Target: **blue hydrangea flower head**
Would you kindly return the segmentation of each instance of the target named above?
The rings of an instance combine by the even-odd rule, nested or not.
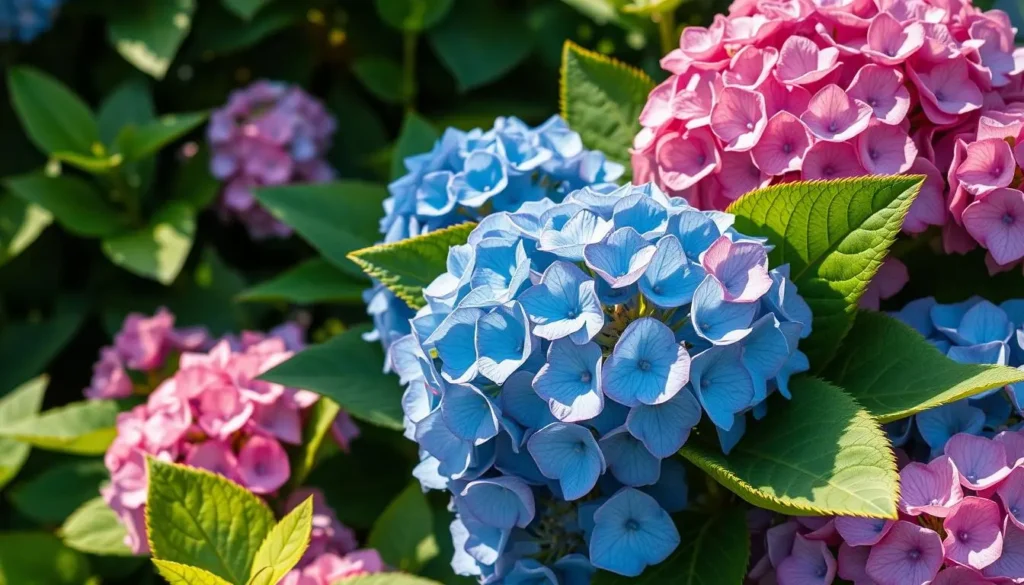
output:
[[[22,43],[29,43],[52,26],[53,19],[64,0],[0,0],[0,42],[15,41]]]
[[[446,488],[452,494],[454,566],[461,574],[477,576],[483,583],[587,583],[597,568],[632,577],[667,557],[680,543],[670,514],[686,508],[685,471],[675,456],[704,416],[716,427],[726,452],[742,440],[749,416],[767,416],[765,402],[776,391],[788,397],[788,377],[809,367],[797,344],[811,332],[810,311],[783,267],[770,268],[765,244],[736,232],[727,213],[697,211],[682,200],[666,198],[655,186],[629,186],[613,189],[586,186],[558,199],[531,200],[514,211],[495,210],[480,221],[464,245],[451,248],[446,271],[424,289],[425,306],[410,320],[405,334],[391,341],[390,364],[408,388],[403,398],[407,435],[418,442],[421,461],[414,473],[426,489]],[[489,153],[516,152],[501,173],[491,173],[473,185],[481,194],[507,174],[510,186],[521,168],[541,169],[553,159],[532,149],[573,152],[574,144],[561,130],[552,137],[513,150],[505,143],[473,134],[467,149],[486,143],[494,148]],[[445,159],[461,156],[442,139]],[[438,173],[431,159],[417,159],[416,164]]]

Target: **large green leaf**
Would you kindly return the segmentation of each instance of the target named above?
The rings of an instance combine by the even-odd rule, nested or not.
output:
[[[184,265],[192,246],[195,229],[195,212],[191,206],[181,202],[169,201],[158,211],[147,226],[137,231],[105,238],[102,243],[102,250],[112,262],[138,275],[155,280],[166,285],[174,281]]]
[[[310,410],[303,428],[301,444],[292,449],[289,457],[291,473],[289,484],[292,490],[302,485],[318,461],[325,440],[329,437],[333,423],[340,411],[340,406],[330,398],[321,397]]]
[[[775,396],[769,406],[769,415],[763,420],[752,423],[743,438],[728,455],[724,455],[714,437],[691,437],[680,453],[726,487],[751,504],[781,513],[793,515],[844,515],[895,519],[897,515],[898,479],[894,455],[885,434],[870,414],[840,389],[817,378],[802,376],[791,381],[792,399],[788,404],[781,396]]]
[[[681,544],[671,556],[661,563],[644,571],[639,577],[631,578],[603,571],[597,572],[591,585],[660,585],[668,583],[675,585],[741,585],[747,572],[750,544],[745,511],[742,507],[730,507],[711,514],[684,511],[673,518],[679,530]]]
[[[0,428],[17,423],[22,420],[36,417],[41,407],[48,380],[44,375],[24,384],[14,391],[0,400]],[[15,477],[27,459],[30,451],[30,446],[12,439],[0,437],[0,490]]]
[[[83,154],[91,154],[95,145],[101,144],[97,123],[87,105],[64,85],[47,74],[30,67],[20,66],[11,68],[8,74],[8,85],[13,106],[29,137],[39,149],[49,154],[65,151]]]
[[[53,218],[52,214],[41,206],[23,200],[15,196],[0,191],[0,266],[15,257],[35,241],[52,222]]]
[[[247,20],[251,19],[265,6],[272,0],[221,0],[221,3],[232,12],[241,18]]]
[[[361,181],[339,181],[325,184],[272,187],[257,189],[255,193],[261,204],[280,220],[287,224],[312,245],[329,261],[351,274],[360,274],[358,270],[346,257],[350,252],[371,245],[379,239],[379,219],[383,214],[382,202],[387,196],[387,191],[383,186]]]
[[[63,524],[58,532],[67,547],[86,553],[107,556],[133,556],[132,550],[124,543],[127,533],[124,525],[102,497],[96,497],[86,502],[72,513]]]
[[[579,133],[586,148],[603,151],[609,158],[630,167],[629,152],[635,136],[640,129],[638,118],[654,85],[653,81],[643,72],[598,53],[588,51],[568,41],[564,44],[561,77],[560,98],[562,115],[572,129]]]
[[[250,585],[276,585],[299,561],[309,546],[313,516],[313,500],[312,495],[286,515],[271,529],[266,538],[259,547],[250,570]]]
[[[246,290],[237,298],[244,301],[284,301],[299,304],[330,303],[357,303],[361,301],[363,291],[369,287],[365,281],[355,279],[321,258],[313,258],[271,279]]]
[[[923,176],[864,177],[823,182],[818,181],[782,184],[759,190],[744,196],[730,206],[729,211],[736,215],[735,229],[744,234],[766,237],[774,247],[769,256],[771,266],[789,265],[793,281],[813,312],[813,332],[801,345],[815,371],[820,371],[836,351],[852,325],[859,301],[899,232],[908,209],[918,193]]]
[[[442,20],[451,9],[454,0],[375,0],[377,10],[382,19],[391,26],[397,29],[410,32],[419,31],[430,28]]]
[[[425,305],[421,290],[447,270],[446,262],[450,246],[465,244],[475,224],[468,222],[390,244],[381,244],[353,252],[349,256],[364,272],[382,283],[412,308],[417,309]]]
[[[119,10],[112,13],[108,21],[108,30],[110,41],[121,55],[140,70],[157,79],[163,79],[181,44],[191,28],[192,17],[196,7],[196,0],[136,0],[130,10]]]
[[[104,144],[112,147],[117,136],[126,126],[141,126],[150,122],[155,119],[155,108],[150,91],[144,79],[136,76],[117,86],[101,103],[97,115],[100,135]]]
[[[379,344],[364,341],[361,336],[370,329],[364,325],[344,332],[325,343],[308,348],[264,374],[260,378],[290,387],[310,390],[333,400],[354,417],[375,425],[398,430],[402,429],[401,388],[398,383],[397,377],[383,373],[384,356]]]
[[[462,3],[446,20],[428,33],[429,41],[442,63],[453,75],[460,91],[465,92],[497,80],[526,59],[532,48],[532,36],[521,15],[511,11],[503,11],[484,2]]]
[[[909,326],[882,313],[861,310],[842,347],[823,374],[826,379],[842,387],[879,421],[888,422],[909,416],[922,411],[975,395],[984,391],[1024,381],[1024,371],[1005,366],[958,363],[947,357]]]
[[[104,237],[124,232],[129,224],[124,216],[114,207],[104,200],[100,192],[87,181],[71,175],[52,177],[34,173],[5,179],[4,183],[11,193],[28,203],[36,204],[50,212],[63,227],[74,234],[86,237]]]
[[[432,511],[418,482],[413,482],[393,500],[374,524],[368,539],[367,546],[378,551],[386,563],[403,571],[416,572],[427,562],[438,554],[438,546],[434,535]]]
[[[119,411],[117,402],[106,400],[86,400],[51,409],[35,417],[25,418],[0,426],[0,437],[16,440],[43,449],[83,455],[99,455],[104,453],[116,436],[116,418]]]
[[[0,584],[9,585],[83,585],[87,583],[91,573],[87,558],[82,554],[63,545],[59,539],[52,534],[40,532],[0,532]]]
[[[7,323],[0,331],[0,397],[20,384],[44,372],[51,361],[75,335],[87,314],[88,308],[82,299],[75,297],[61,297],[49,317],[42,320],[34,319]]]
[[[414,112],[408,112],[405,117],[391,159],[391,179],[395,180],[406,174],[407,170],[404,163],[405,158],[430,151],[439,136],[438,131],[426,120]]]
[[[147,461],[149,483],[146,519],[153,557],[192,566],[208,571],[234,584],[243,584],[248,581],[250,568],[260,546],[275,524],[273,513],[257,496],[239,485],[213,473],[185,466],[163,463],[149,457]]]
[[[170,114],[164,115],[153,121],[136,126],[125,126],[118,136],[117,143],[122,154],[129,160],[139,160],[153,155],[166,145],[183,136],[204,122],[208,116],[208,112],[191,112],[193,113]]]
[[[99,492],[100,485],[110,479],[110,474],[101,459],[73,460],[50,468],[26,481],[15,484],[9,492],[8,497],[15,508],[25,516],[44,524],[63,522],[82,505],[95,497]]]
[[[352,70],[357,79],[376,97],[382,101],[393,104],[401,104],[406,98],[402,67],[395,60],[379,55],[368,55],[352,61]]]
[[[180,563],[153,558],[153,562],[161,576],[171,585],[238,585],[245,582],[231,583],[206,570]]]

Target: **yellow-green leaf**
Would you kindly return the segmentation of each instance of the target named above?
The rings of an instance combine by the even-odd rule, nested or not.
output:
[[[232,585],[231,583],[205,570],[179,563],[158,559],[153,559],[153,562],[161,576],[171,585]]]
[[[254,585],[274,585],[297,564],[308,547],[312,528],[313,500],[311,496],[290,512],[272,529],[257,551],[251,569],[250,583]]]

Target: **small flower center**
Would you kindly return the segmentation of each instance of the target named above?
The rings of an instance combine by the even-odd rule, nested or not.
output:
[[[786,143],[782,145],[782,151],[786,154],[788,154],[792,152],[793,148],[791,144],[790,143]]]
[[[913,560],[911,561],[916,561],[920,558],[922,553],[920,549],[915,548],[908,551],[907,554],[908,559]]]
[[[876,160],[878,159],[880,155],[877,149],[871,148],[868,152],[869,156],[872,160]]]
[[[574,446],[574,451],[577,453],[583,453],[586,449],[586,445],[582,441],[578,441]]]
[[[889,57],[894,57],[897,55],[897,51],[893,48],[888,48],[885,52],[885,54]]]
[[[1003,167],[999,166],[997,166],[992,169],[991,174],[992,177],[997,178],[1001,175],[1003,171]]]
[[[706,161],[706,157],[704,154],[700,154],[696,156],[696,161],[698,165],[703,165]]]
[[[1015,220],[1014,216],[1007,212],[1002,218],[1002,222],[1006,225],[1012,225],[1015,221]]]
[[[830,177],[836,174],[836,170],[833,166],[829,165],[830,166],[825,166],[822,170],[822,174],[827,177]]]
[[[834,133],[838,131],[839,127],[838,122],[833,120],[828,126],[828,131]]]
[[[970,534],[966,531],[962,530],[957,533],[957,539],[962,543],[967,543],[970,538]]]
[[[1019,513],[1019,508],[1015,506],[1011,507],[1010,507],[1009,511],[1012,516],[1017,517],[1018,517]]]
[[[585,371],[581,373],[580,377],[580,381],[583,383],[590,383],[592,380],[592,375],[589,371]]]
[[[935,96],[937,101],[946,101],[946,97],[943,91],[940,90],[935,92]]]
[[[875,98],[869,98],[867,102],[873,108],[878,106],[879,102],[879,100]]]
[[[638,531],[640,527],[638,522],[634,519],[630,519],[625,522],[624,527],[627,531],[633,532]]]
[[[751,122],[747,122],[746,127],[747,130],[753,130],[754,128],[754,124]]]
[[[574,309],[570,309],[567,314],[567,318],[572,319],[576,318],[578,316],[578,312]]]
[[[662,290],[663,289],[659,286],[661,285],[654,285],[656,286],[652,287],[652,291],[656,294],[661,294]]]
[[[966,474],[966,478],[972,483],[978,482],[977,481],[977,474],[973,472]]]
[[[645,372],[651,370],[651,363],[645,359],[640,359],[637,365],[640,370]]]

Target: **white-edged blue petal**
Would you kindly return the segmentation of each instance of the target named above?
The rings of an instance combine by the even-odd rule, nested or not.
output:
[[[556,421],[544,399],[541,398],[533,388],[534,374],[526,371],[520,371],[515,373],[507,379],[501,390],[500,401],[503,413],[528,429],[538,429]]]
[[[642,236],[649,239],[654,238],[665,233],[668,221],[668,213],[665,207],[645,193],[635,193],[621,199],[616,203],[613,210],[612,221],[616,230],[627,227],[633,228]]]
[[[646,240],[633,228],[627,227],[613,232],[600,242],[587,245],[584,249],[584,259],[587,265],[612,286],[616,288],[628,286],[634,283],[642,276],[655,252],[655,247]]]
[[[533,350],[533,337],[530,332],[529,320],[521,304],[517,302],[513,302],[506,306],[498,306],[476,321],[476,349],[478,356],[477,366],[480,374],[499,385],[503,384],[527,359]]]
[[[496,405],[476,387],[468,384],[451,384],[446,389],[441,401],[440,410],[445,424],[454,436],[478,446],[498,435],[500,413]]]
[[[706,276],[703,268],[690,262],[683,252],[682,245],[675,235],[667,235],[657,242],[656,250],[647,269],[638,282],[640,289],[646,297],[659,307],[666,308],[679,307],[690,302],[696,289]]]
[[[502,529],[511,529],[515,527],[526,528],[535,517],[535,503],[531,487],[518,478],[506,476],[493,478],[481,479],[470,482],[463,487],[457,498],[459,509],[468,512],[479,521],[487,525]]]
[[[557,260],[545,270],[539,282],[522,293],[518,298],[534,325],[534,333],[543,339],[554,340],[572,336],[573,341],[578,344],[588,343],[603,327],[606,319],[594,288],[594,281],[588,277],[575,265]]]
[[[758,307],[757,303],[740,303],[726,301],[723,288],[713,277],[707,276],[694,293],[691,308],[691,317],[693,326],[698,335],[716,345],[722,345],[734,343],[747,335],[750,331],[749,327],[757,313]]]
[[[547,360],[533,380],[533,388],[541,399],[546,401],[552,415],[558,420],[565,422],[577,422],[591,419],[599,415],[604,407],[604,397],[601,391],[601,366],[602,350],[596,343],[591,342],[584,345],[578,345],[567,339],[552,341],[548,351]]]
[[[474,308],[459,309],[449,314],[425,341],[423,345],[435,347],[442,362],[441,375],[450,382],[465,382],[475,377],[477,373],[477,357],[475,343],[476,322],[483,314],[482,310]]]
[[[437,472],[447,478],[459,478],[470,468],[473,452],[472,442],[460,438],[452,433],[442,418],[440,409],[436,409],[416,425],[415,439],[422,449],[439,461]]]
[[[680,391],[689,379],[690,357],[685,347],[675,341],[675,334],[664,324],[652,318],[645,317],[630,323],[619,338],[604,365],[602,388],[607,396],[626,406],[636,406],[640,404],[659,404],[670,399]]]

